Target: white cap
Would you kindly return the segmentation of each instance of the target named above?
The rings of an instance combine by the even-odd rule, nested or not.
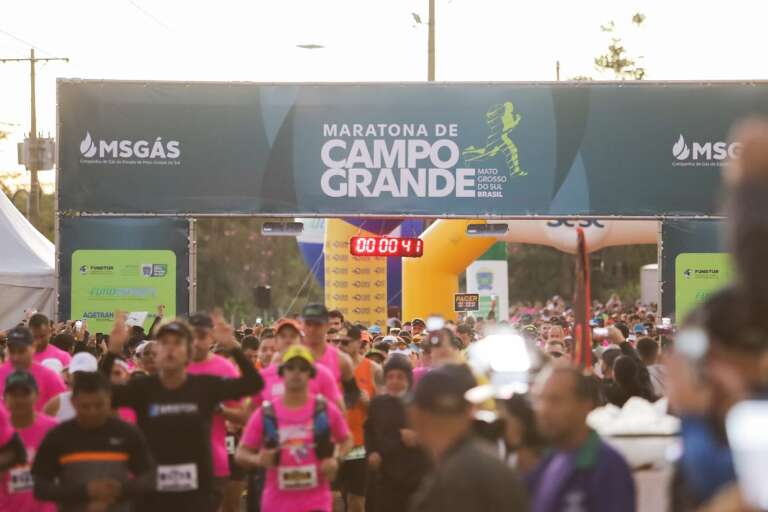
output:
[[[53,358],[48,358],[43,360],[41,364],[45,367],[49,369],[58,374],[60,374],[64,367],[60,360]]]
[[[86,372],[96,372],[98,368],[98,363],[95,357],[91,354],[87,352],[77,352],[72,359],[69,365],[69,373],[72,374],[79,371]]]

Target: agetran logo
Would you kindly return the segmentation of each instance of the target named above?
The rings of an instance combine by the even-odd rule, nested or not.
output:
[[[681,133],[679,138],[672,148],[672,152],[674,159],[673,166],[690,166],[695,167],[718,166],[723,165],[728,158],[736,158],[739,154],[741,147],[741,143],[729,143],[724,141],[708,142],[693,142],[689,145]]]
[[[94,139],[88,130],[80,143],[81,163],[121,164],[128,165],[180,165],[181,150],[179,141],[175,140],[164,141],[161,137],[156,137],[154,141],[147,140],[115,139],[110,140]]]

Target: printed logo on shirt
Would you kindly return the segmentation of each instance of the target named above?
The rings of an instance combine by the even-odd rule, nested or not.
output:
[[[300,462],[309,458],[311,446],[306,441],[313,439],[313,429],[311,424],[309,425],[289,425],[279,427],[279,436],[281,447],[289,453],[296,462]]]
[[[586,503],[586,497],[584,492],[579,490],[574,490],[564,496],[563,505],[563,512],[587,512]]]
[[[148,416],[153,417],[168,415],[195,414],[198,412],[198,406],[194,403],[172,403],[170,404],[150,404],[148,411]]]
[[[8,488],[8,492],[12,494],[30,491],[33,489],[34,485],[32,476],[30,471],[31,467],[27,465],[16,467],[11,469],[9,473]]]
[[[122,438],[110,437],[108,441],[111,446],[117,446],[123,444],[124,440]]]

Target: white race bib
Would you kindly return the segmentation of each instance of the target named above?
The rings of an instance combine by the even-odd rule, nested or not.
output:
[[[230,455],[234,455],[236,450],[235,436],[233,435],[227,435],[225,438],[226,449],[228,454]]]
[[[310,465],[287,467],[278,467],[278,479],[279,489],[285,491],[307,490],[318,487],[317,467],[314,463]]]
[[[13,468],[9,471],[8,492],[11,494],[29,491],[33,490],[33,479],[30,471],[31,467],[27,465]]]
[[[193,491],[198,489],[198,476],[196,464],[180,464],[178,465],[162,465],[157,467],[157,490],[161,492],[178,492]]]
[[[348,452],[348,454],[343,457],[343,460],[348,461],[365,459],[366,455],[365,446],[357,446]]]

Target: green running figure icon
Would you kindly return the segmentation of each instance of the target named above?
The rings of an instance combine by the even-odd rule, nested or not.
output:
[[[490,131],[485,147],[477,147],[472,145],[462,151],[466,163],[483,160],[494,157],[500,152],[504,155],[508,170],[512,176],[525,176],[529,173],[522,170],[519,161],[519,153],[516,145],[508,134],[520,123],[522,116],[514,111],[514,106],[512,102],[507,101],[502,104],[491,106],[485,115],[487,125]]]

